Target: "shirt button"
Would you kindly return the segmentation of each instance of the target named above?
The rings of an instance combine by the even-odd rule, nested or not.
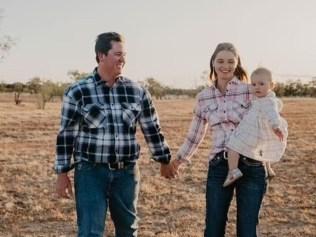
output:
[[[226,113],[225,109],[223,112]]]

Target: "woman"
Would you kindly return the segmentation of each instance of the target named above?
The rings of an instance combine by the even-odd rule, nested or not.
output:
[[[177,159],[172,162],[173,167],[176,169],[193,155],[204,136],[208,127],[212,135],[212,147],[209,156],[209,165],[206,192],[206,226],[204,234],[205,237],[224,237],[228,211],[234,192],[236,188],[237,212],[237,237],[252,237],[256,236],[256,226],[258,222],[259,211],[266,188],[265,175],[265,171],[262,162],[253,160],[247,157],[241,156],[239,167],[243,174],[243,178],[237,181],[232,185],[225,188],[223,186],[228,169],[226,145],[231,134],[242,119],[249,108],[250,102],[250,94],[247,82],[247,75],[241,64],[240,58],[235,47],[230,43],[220,43],[216,48],[210,60],[210,77],[214,84],[198,94],[192,122],[185,141],[177,153]]]

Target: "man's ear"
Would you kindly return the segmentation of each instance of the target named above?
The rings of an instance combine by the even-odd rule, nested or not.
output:
[[[101,52],[99,52],[98,51],[97,56],[100,62],[103,61],[105,54]]]

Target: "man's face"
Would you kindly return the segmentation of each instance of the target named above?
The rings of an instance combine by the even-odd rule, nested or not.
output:
[[[112,41],[112,48],[109,50],[107,55],[99,53],[99,66],[108,73],[113,76],[116,77],[122,73],[122,70],[125,64],[125,58],[126,54],[124,46],[125,45],[121,42]]]

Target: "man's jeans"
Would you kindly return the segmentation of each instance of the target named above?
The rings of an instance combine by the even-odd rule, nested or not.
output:
[[[236,189],[237,210],[237,237],[256,237],[256,227],[259,221],[258,219],[261,203],[266,190],[265,170],[262,164],[253,164],[241,158],[239,161],[239,167],[243,174],[241,178],[231,185],[225,188],[222,186],[227,175],[228,169],[227,159],[216,157],[210,161],[208,174],[206,196],[206,226],[204,236],[207,237],[224,237],[228,210],[234,193],[234,189]]]
[[[138,221],[136,208],[139,190],[139,170],[137,164],[118,170],[110,170],[106,164],[97,164],[83,161],[76,165],[75,170],[75,178],[74,176],[78,230],[78,237],[103,237],[103,233],[105,228],[105,220],[108,207],[115,227],[116,237],[132,237],[137,236],[137,219]]]

